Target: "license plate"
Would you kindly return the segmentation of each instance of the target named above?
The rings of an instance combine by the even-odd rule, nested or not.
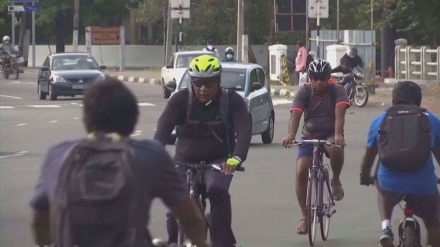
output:
[[[72,85],[72,89],[85,89],[85,85]]]

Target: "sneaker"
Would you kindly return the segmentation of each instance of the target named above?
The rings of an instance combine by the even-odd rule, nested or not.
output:
[[[380,239],[379,242],[380,246],[385,247],[394,247],[393,240],[393,234],[392,230],[387,227],[387,228],[383,230],[383,234]]]

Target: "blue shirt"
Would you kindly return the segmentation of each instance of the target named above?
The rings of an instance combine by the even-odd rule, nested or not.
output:
[[[380,164],[377,176],[378,176],[378,182],[382,189],[392,192],[417,195],[430,195],[438,193],[437,184],[437,177],[436,177],[432,154],[431,154],[426,165],[420,170],[410,173],[398,173],[392,171]],[[368,141],[367,146],[371,148],[377,148],[378,135],[378,131],[381,123],[384,118],[386,113],[382,113],[371,123],[368,135]],[[440,147],[440,120],[432,113],[428,112],[431,126],[431,145],[433,148]]]

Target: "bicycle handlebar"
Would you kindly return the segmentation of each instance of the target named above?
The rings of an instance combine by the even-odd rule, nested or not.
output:
[[[177,163],[176,166],[179,166],[189,168],[202,169],[211,168],[216,171],[222,171],[222,165],[220,164],[208,164],[204,162],[199,162],[201,163]],[[239,165],[235,169],[235,171],[245,172],[245,168]]]
[[[335,144],[335,142],[334,141],[322,140],[316,139],[312,139],[314,140],[297,140],[293,141],[293,143],[288,145],[288,147],[295,146],[300,146],[304,144],[312,144],[315,146],[322,144],[324,144],[327,146],[334,146],[339,148],[343,148],[339,145]]]

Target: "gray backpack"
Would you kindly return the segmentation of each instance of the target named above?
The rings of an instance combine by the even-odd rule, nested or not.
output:
[[[135,246],[140,236],[144,237],[146,233],[139,233],[137,219],[139,212],[138,193],[139,189],[136,185],[137,180],[132,170],[134,162],[134,150],[129,146],[128,138],[118,141],[114,141],[101,134],[97,140],[84,140],[73,146],[67,154],[59,174],[58,183],[51,208],[51,226],[52,234],[56,244],[65,247],[86,247],[90,246],[97,247],[130,247]]]

